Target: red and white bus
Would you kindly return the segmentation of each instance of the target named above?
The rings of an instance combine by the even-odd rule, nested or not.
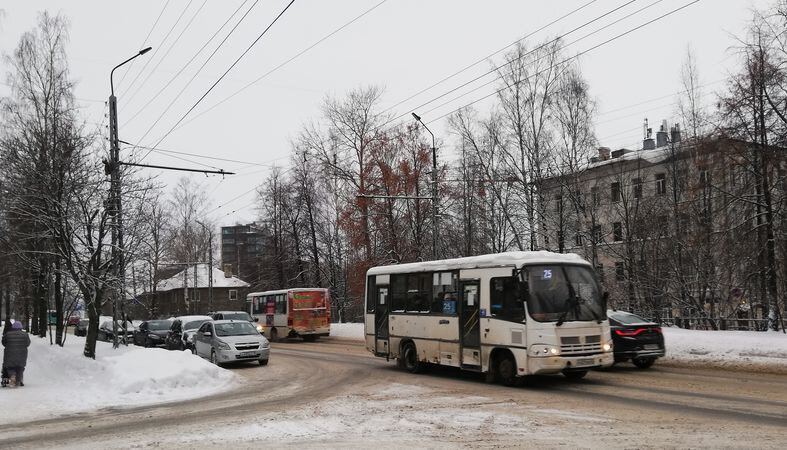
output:
[[[247,297],[251,315],[257,319],[258,324],[262,326],[262,332],[268,339],[274,342],[286,337],[301,337],[305,340],[312,341],[321,336],[328,336],[330,332],[330,294],[328,289],[320,288],[295,288],[289,289],[250,293]]]

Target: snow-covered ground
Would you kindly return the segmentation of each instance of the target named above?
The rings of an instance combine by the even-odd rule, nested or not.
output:
[[[82,356],[85,338],[68,334],[64,348],[49,344],[49,339],[32,338],[25,375],[25,387],[5,388],[0,391],[0,401],[4,405],[25,405],[19,408],[7,409],[0,416],[0,424],[16,422],[105,408],[137,406],[168,402],[204,396],[228,390],[236,386],[236,375],[188,352],[168,351],[163,349],[129,346],[113,350],[111,343],[97,342],[97,360],[92,360]]]
[[[779,371],[787,371],[787,335],[781,332],[721,331],[688,330],[672,327],[663,329],[667,355],[662,362],[701,363],[740,369],[758,369],[769,368]],[[363,339],[364,329],[361,323],[331,324],[331,335],[344,338]]]

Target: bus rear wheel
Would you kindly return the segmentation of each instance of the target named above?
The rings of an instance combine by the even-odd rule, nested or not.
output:
[[[415,344],[411,342],[407,342],[402,349],[401,364],[408,372],[416,374],[423,372],[425,368],[425,364],[419,361],[417,350]]]

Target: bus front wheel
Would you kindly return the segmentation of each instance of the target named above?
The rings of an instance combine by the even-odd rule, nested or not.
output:
[[[516,376],[517,372],[516,363],[512,356],[508,355],[504,355],[498,359],[497,370],[497,376],[501,383],[506,386],[518,386],[520,379]]]
[[[407,342],[402,349],[401,364],[408,372],[416,374],[424,371],[424,364],[419,360],[417,350],[415,344],[411,342]]]

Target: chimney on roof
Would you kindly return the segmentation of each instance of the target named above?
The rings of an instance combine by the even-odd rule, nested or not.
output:
[[[605,161],[609,159],[610,159],[610,148],[608,147],[599,147],[598,150],[598,160],[601,161]]]
[[[655,148],[655,143],[652,137],[652,128],[648,128],[648,120],[646,117],[644,121],[643,132],[643,150],[651,150]]]
[[[230,278],[233,276],[232,273],[232,265],[230,264],[224,264],[224,274],[225,278]]]
[[[656,135],[656,147],[662,147],[668,145],[668,136],[667,129],[668,129],[666,120],[664,120],[659,130]]]
[[[679,124],[675,124],[675,126],[671,128],[671,142],[675,144],[679,143],[681,140],[681,133],[680,129]]]

